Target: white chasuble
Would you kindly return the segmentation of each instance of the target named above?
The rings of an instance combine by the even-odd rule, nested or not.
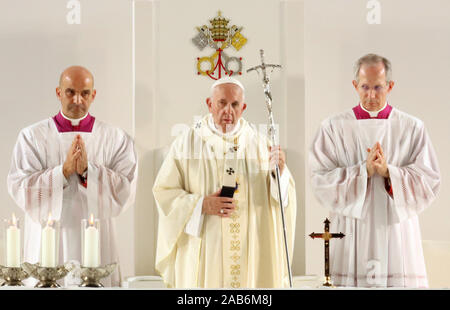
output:
[[[311,148],[310,155],[311,183],[316,197],[320,204],[330,209],[330,232],[344,232],[345,238],[331,241],[330,264],[331,277],[335,285],[373,287],[428,287],[418,216],[426,208],[432,203],[436,196],[440,185],[440,175],[436,156],[430,140],[426,132],[423,122],[394,108],[387,119],[369,119],[357,120],[352,110],[324,120]],[[388,166],[393,195],[389,194],[385,179],[377,174],[369,178],[366,171],[367,148],[372,148],[378,140],[381,144]]]
[[[158,173],[153,190],[159,213],[159,219],[156,267],[168,287],[187,288],[199,287],[210,288],[228,288],[287,287],[289,284],[284,250],[283,233],[278,198],[271,195],[271,187],[276,184],[270,174],[269,165],[268,139],[259,133],[243,119],[239,119],[239,128],[232,136],[221,136],[208,127],[208,114],[192,128],[179,136],[173,143]],[[206,196],[218,191],[224,185],[234,183],[225,175],[233,169],[238,186],[234,196],[237,207],[229,218],[223,218],[216,215],[204,215],[199,237],[185,232],[185,226],[189,222],[198,203]],[[284,173],[288,175],[288,204],[285,208],[289,249],[291,254],[293,250],[296,208],[295,184],[286,166]]]
[[[81,220],[88,218],[91,213],[100,220],[101,266],[114,262],[120,263],[117,251],[114,220],[123,210],[134,203],[137,171],[137,160],[133,140],[122,130],[96,120],[91,132],[58,132],[53,119],[49,118],[26,128],[21,131],[13,151],[11,167],[7,180],[9,193],[16,203],[25,212],[24,260],[31,263],[36,263],[40,261],[41,231],[41,222],[47,220],[50,213],[52,219],[60,221],[59,256],[59,265],[68,262],[81,263]],[[73,140],[79,133],[85,143],[88,161],[87,178],[87,188],[82,185],[78,176],[74,173],[65,183],[62,168]],[[120,286],[120,266],[113,274],[101,282],[106,286]],[[62,285],[74,284],[61,282]]]

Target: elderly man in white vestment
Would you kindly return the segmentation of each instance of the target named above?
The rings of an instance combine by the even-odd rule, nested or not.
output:
[[[418,216],[436,197],[440,184],[440,176],[437,159],[429,137],[422,121],[391,106],[386,99],[394,84],[391,78],[391,64],[386,58],[373,54],[369,54],[360,58],[355,67],[355,79],[353,85],[360,98],[359,104],[353,108],[323,121],[310,151],[311,183],[319,203],[331,210],[331,231],[344,232],[345,238],[331,242],[331,261],[330,270],[332,279],[336,285],[344,286],[381,287],[428,287]]]
[[[193,127],[176,138],[158,174],[153,190],[159,213],[159,224],[156,267],[168,287],[235,288],[275,287],[280,288],[289,286],[283,239],[282,226],[275,178],[272,172],[275,163],[279,163],[281,171],[281,189],[285,212],[289,249],[292,258],[296,210],[295,183],[285,163],[285,155],[279,146],[270,147],[267,137],[259,132],[241,116],[246,107],[244,100],[244,88],[238,80],[228,77],[216,81],[211,88],[211,95],[206,101],[210,113],[205,116]],[[222,186],[237,187],[233,198],[220,196]]]
[[[41,224],[49,219],[59,221],[60,229],[59,264],[71,261],[81,263],[81,221],[91,215],[100,220],[100,261],[102,265],[119,261],[115,240],[115,229],[113,219],[119,215],[126,207],[134,202],[137,170],[137,160],[133,140],[122,130],[95,119],[88,111],[96,95],[93,76],[85,67],[73,66],[66,69],[61,75],[59,85],[56,89],[56,94],[61,104],[61,111],[57,114],[21,130],[13,151],[11,167],[7,180],[9,193],[17,204],[25,213],[24,259],[28,262],[35,263],[40,262]],[[120,282],[120,269],[101,281],[106,286],[118,286]],[[66,281],[65,285],[77,284]]]

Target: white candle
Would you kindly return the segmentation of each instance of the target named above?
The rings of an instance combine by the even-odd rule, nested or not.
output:
[[[84,236],[85,236],[84,241],[84,249],[83,266],[85,267],[94,268],[100,266],[99,255],[99,233],[98,229],[94,225],[94,221],[93,214],[91,214],[88,227],[85,229]]]
[[[52,227],[53,222],[51,221],[49,215],[49,219],[46,226],[42,229],[41,248],[41,266],[46,267],[52,267],[52,268],[56,267],[56,231],[54,227]]]
[[[17,222],[14,213],[12,216],[12,224],[7,229],[7,258],[6,267],[13,267],[17,268],[20,267],[20,237],[21,235],[20,230],[17,226]]]

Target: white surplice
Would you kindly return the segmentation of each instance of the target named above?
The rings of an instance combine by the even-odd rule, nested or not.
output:
[[[280,210],[277,196],[273,188],[276,184],[270,172],[269,165],[268,139],[242,118],[234,132],[226,135],[219,134],[211,124],[210,113],[189,130],[179,136],[173,143],[159,171],[153,190],[159,213],[159,219],[156,268],[163,278],[168,287],[236,288],[241,287],[286,287],[288,283]],[[236,141],[238,146],[236,153],[237,159],[236,169],[238,188],[234,196],[237,202],[237,207],[231,218],[224,218],[214,215],[201,215],[201,203],[204,197],[213,193],[222,187],[225,163]],[[282,197],[286,214],[286,220],[289,248],[292,260],[296,210],[295,184],[286,166],[282,178],[287,179],[286,188],[281,191],[288,197]],[[190,222],[192,227],[186,227]]]
[[[440,186],[440,176],[437,159],[432,145],[422,121],[394,108],[387,119],[369,119],[357,120],[352,109],[323,121],[310,150],[310,164],[312,188],[320,204],[330,209],[330,232],[344,232],[345,238],[331,240],[330,269],[332,279],[336,285],[346,286],[381,287],[427,287],[428,284],[422,247],[418,215],[434,201]],[[393,192],[392,198],[387,192],[384,178],[376,174],[369,178],[366,171],[367,148],[372,148],[378,140],[381,144],[387,161]]]
[[[116,242],[114,219],[126,208],[134,203],[137,177],[137,158],[134,148],[134,142],[124,131],[95,119],[92,132],[58,132],[53,119],[49,118],[21,130],[13,151],[11,167],[7,180],[9,193],[16,203],[25,212],[24,260],[31,263],[40,262],[41,222],[47,220],[50,213],[53,220],[60,221],[59,250],[59,264],[71,261],[81,262],[81,219],[87,219],[91,213],[100,221],[101,265],[119,261]],[[87,180],[87,188],[82,185],[78,176],[74,174],[66,181],[61,170],[72,142],[77,134],[80,134],[85,143],[88,161]],[[101,281],[105,286],[120,286],[120,270],[119,265],[114,273]],[[62,284],[71,285],[67,282]]]

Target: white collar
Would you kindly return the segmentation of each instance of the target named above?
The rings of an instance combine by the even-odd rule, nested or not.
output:
[[[217,127],[212,116],[212,114],[210,114],[208,118],[208,125],[213,132],[222,137],[230,137],[236,134],[236,133],[240,128],[240,122],[238,119],[238,121],[234,127],[230,132],[224,133],[219,129]]]
[[[377,117],[379,113],[380,112],[385,109],[387,105],[387,101],[386,100],[385,104],[380,110],[376,111],[369,111],[365,109],[361,103],[360,102],[360,107],[365,111],[368,113],[369,113],[370,117]]]
[[[81,118],[77,119],[72,119],[64,115],[64,114],[61,110],[61,114],[65,119],[70,121],[73,127],[74,126],[78,126],[80,122],[88,116],[88,113],[86,113],[86,115]]]

